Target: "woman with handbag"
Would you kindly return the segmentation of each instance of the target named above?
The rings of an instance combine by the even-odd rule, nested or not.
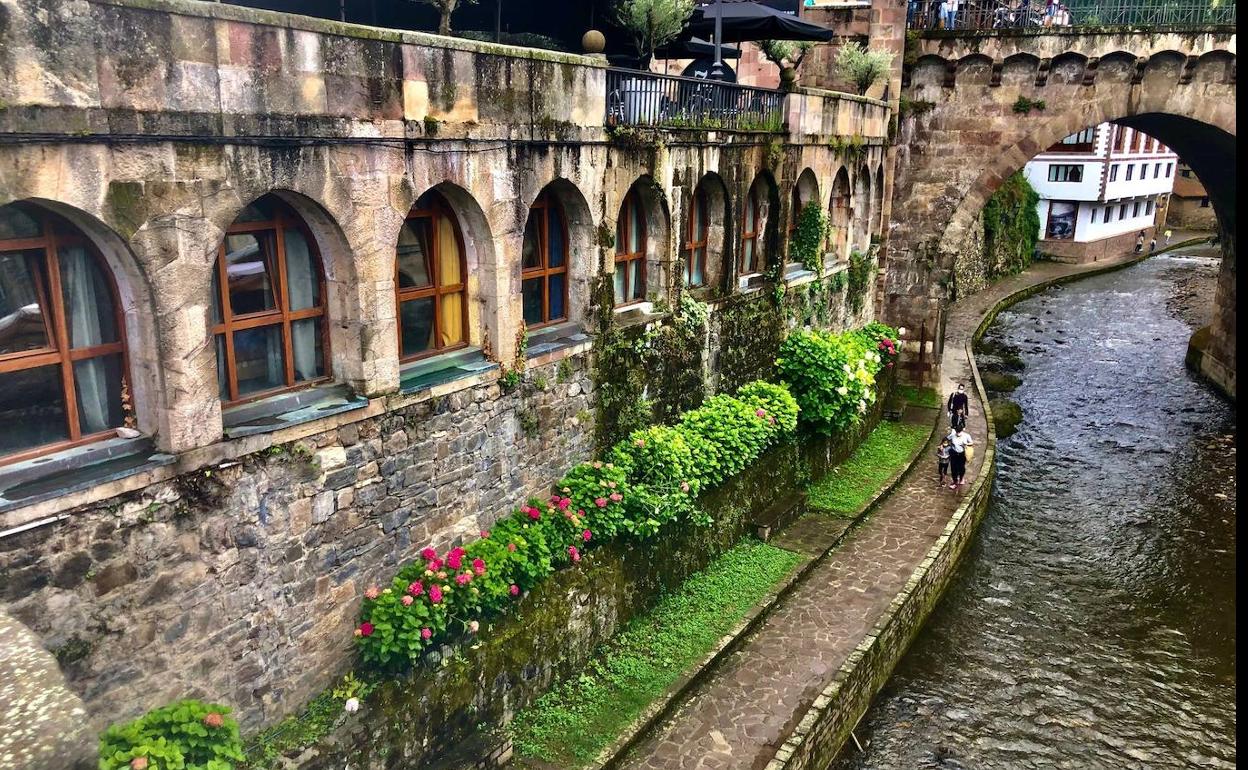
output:
[[[948,488],[953,489],[961,487],[964,483],[964,479],[968,458],[972,451],[973,440],[963,427],[956,427],[950,433],[948,437],[951,446],[950,459],[950,466],[951,482]]]

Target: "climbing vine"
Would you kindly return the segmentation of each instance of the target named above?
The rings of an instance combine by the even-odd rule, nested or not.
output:
[[[790,245],[790,259],[800,263],[805,269],[817,272],[822,269],[823,245],[827,241],[829,229],[829,219],[823,208],[818,203],[812,202],[805,205],[801,211],[796,232]]]
[[[875,266],[873,255],[869,252],[865,254],[853,248],[850,255],[849,266],[847,272],[847,289],[849,305],[853,313],[858,313],[862,310]]]
[[[1020,272],[1029,265],[1038,239],[1040,224],[1037,206],[1040,197],[1021,172],[1016,172],[989,198],[983,209],[984,251],[987,278]]]

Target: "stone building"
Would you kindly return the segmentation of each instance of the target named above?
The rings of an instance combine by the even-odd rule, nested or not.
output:
[[[1208,193],[1191,168],[1179,160],[1177,168],[1177,173],[1166,214],[1165,225],[1170,228],[1177,228],[1212,231],[1217,229],[1217,219]]]
[[[826,91],[802,90],[779,98],[781,130],[647,129],[619,124],[603,59],[443,38],[190,0],[0,1],[0,372],[0,611],[22,623],[53,653],[96,727],[186,695],[228,702],[250,729],[295,711],[349,664],[360,593],[428,545],[441,547],[470,537],[627,428],[616,408],[623,398],[655,419],[769,371],[783,330],[797,324],[856,325],[874,316],[873,298],[852,302],[837,286],[851,249],[873,254],[888,215],[890,103]],[[708,303],[711,321],[678,362],[615,379],[603,340],[668,324],[686,296]],[[785,264],[794,207],[816,202],[832,210],[834,226],[818,270]],[[875,28],[900,42],[905,11],[881,0]]]

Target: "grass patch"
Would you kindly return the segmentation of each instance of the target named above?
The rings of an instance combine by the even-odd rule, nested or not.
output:
[[[516,715],[508,729],[520,756],[551,762],[560,767],[583,766],[610,744],[652,701],[711,650],[725,633],[798,565],[801,556],[760,542],[743,541],[683,583],[676,591],[663,597],[652,611],[632,620],[626,628],[603,646],[579,676],[562,683]]]
[[[939,409],[942,405],[941,398],[933,388],[926,387],[906,386],[897,387],[897,395],[909,404],[920,407]]]
[[[896,471],[904,467],[914,452],[926,442],[931,432],[930,425],[887,422],[881,422],[845,462],[831,471],[809,489],[809,505],[812,510],[837,516],[856,517],[867,502],[880,490]]]

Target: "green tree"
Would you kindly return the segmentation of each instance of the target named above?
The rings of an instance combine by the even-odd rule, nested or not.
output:
[[[850,41],[839,49],[835,61],[835,70],[840,77],[855,87],[859,95],[865,94],[868,89],[879,80],[887,77],[891,66],[893,56],[890,52],[868,50],[859,43]]]
[[[617,22],[632,35],[642,67],[647,68],[656,49],[673,40],[680,34],[693,11],[693,0],[617,0],[615,11]]]
[[[766,58],[775,64],[780,70],[781,81],[784,86],[791,89],[796,84],[796,71],[810,51],[814,49],[815,43],[808,41],[801,42],[780,40],[764,40],[759,42],[759,47]]]
[[[420,0],[426,4],[432,6],[440,12],[440,18],[438,32],[439,35],[449,36],[451,33],[451,27],[450,23],[452,15],[456,9],[462,6],[474,4],[478,0]]]

